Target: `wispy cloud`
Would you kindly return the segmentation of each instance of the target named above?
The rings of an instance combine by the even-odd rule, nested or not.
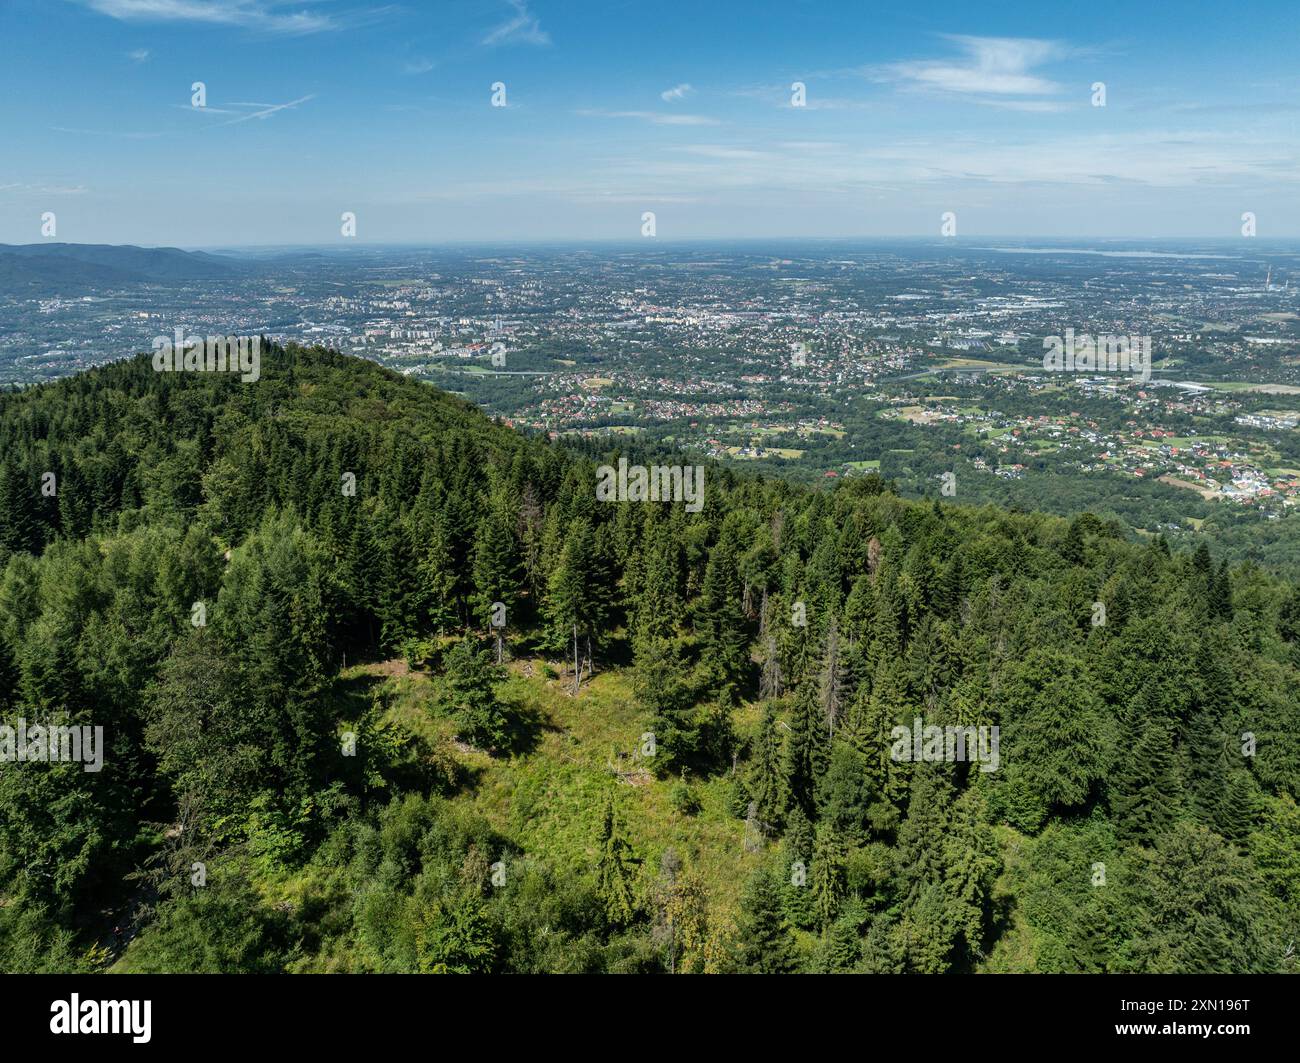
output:
[[[528,10],[525,0],[508,0],[509,6],[514,12],[512,16],[489,32],[483,39],[482,44],[489,46],[516,44],[525,44],[539,46],[547,46],[551,44],[551,39],[548,33],[541,28],[539,20]]]
[[[792,193],[843,197],[854,202],[869,194],[932,194],[962,189],[967,197],[989,196],[1006,203],[1053,187],[1075,197],[1118,187],[1158,194],[1211,189],[1216,194],[1243,183],[1297,185],[1300,162],[1295,145],[1279,140],[1263,142],[1250,133],[1189,136],[1173,131],[1147,130],[1125,133],[1020,137],[993,142],[976,134],[896,137],[865,144],[849,141],[785,141],[769,144],[675,144],[647,152],[636,148],[604,151],[587,165],[545,175],[503,177],[490,182],[466,181],[461,187],[474,196],[542,194],[648,200],[687,193],[700,202],[720,201],[740,191],[762,202]],[[440,186],[439,196],[456,197],[454,190]]]
[[[310,94],[282,104],[272,104],[245,102],[234,102],[227,106],[238,108],[256,108],[254,110],[227,121],[218,124],[223,125],[236,124],[251,120],[264,120],[282,111],[296,108],[300,105],[315,98],[315,94]]]
[[[147,49],[140,48],[127,53],[127,57],[135,63],[142,63],[149,59],[151,52]]]
[[[88,190],[84,185],[69,186],[34,183],[10,183],[0,185],[0,194],[52,196],[77,195],[85,194]]]
[[[753,149],[722,145],[686,145],[675,149],[684,153],[709,158],[728,160],[756,160],[768,157],[770,153]]]
[[[961,54],[947,59],[903,61],[869,69],[864,72],[875,81],[895,84],[905,89],[966,98],[976,102],[1015,106],[1019,109],[1052,109],[1058,105],[1048,98],[1062,92],[1060,85],[1033,71],[1049,63],[1070,58],[1073,50],[1061,42],[1042,39],[943,35],[956,46]]]
[[[673,102],[682,100],[694,92],[693,87],[688,83],[681,83],[661,93],[661,99],[666,102]]]
[[[282,0],[80,0],[90,9],[121,21],[191,23],[237,27],[268,33],[288,35],[306,35],[342,29],[383,16],[394,8],[371,8],[361,11],[328,13],[303,7],[296,10],[285,10],[289,6]]]
[[[194,107],[188,104],[172,104],[176,108],[199,115],[230,115],[235,116],[227,121],[215,123],[216,126],[236,124],[255,119],[264,120],[282,111],[295,108],[315,98],[315,94],[310,94],[282,104],[242,101],[228,102],[221,106],[208,105],[201,107]]]
[[[987,186],[1048,185],[1081,187],[1110,184],[1120,180],[1153,188],[1171,189],[1223,185],[1233,182],[1282,180],[1295,183],[1296,146],[1278,141],[1263,144],[1248,133],[1188,135],[1148,129],[1140,133],[1076,135],[991,142],[972,136],[949,138],[902,138],[871,145],[826,145],[814,167],[807,166],[807,147],[785,153],[759,152],[747,160],[733,153],[730,158],[701,151],[697,169],[683,169],[681,163],[642,159],[635,175],[643,183],[670,169],[674,179],[691,181],[698,190],[724,183],[810,188],[872,185],[971,182]],[[1098,160],[1109,160],[1109,165],[1099,170]],[[726,162],[725,169],[713,170],[714,164]]]
[[[401,72],[406,75],[417,75],[427,73],[431,71],[435,68],[436,64],[432,61],[426,58],[421,57],[407,61],[401,66]]]
[[[645,111],[606,111],[586,109],[576,112],[580,115],[587,117],[639,120],[658,125],[685,126],[711,126],[720,124],[718,120],[707,116],[688,114],[664,113]]]

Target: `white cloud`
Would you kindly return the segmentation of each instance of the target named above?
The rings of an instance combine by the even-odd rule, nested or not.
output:
[[[1159,129],[1141,132],[1020,138],[991,142],[974,134],[965,136],[902,137],[869,144],[786,140],[762,148],[712,144],[675,145],[668,149],[613,151],[575,170],[573,176],[551,178],[551,192],[650,196],[683,191],[706,200],[741,189],[765,196],[792,192],[856,197],[868,192],[905,190],[913,194],[959,188],[1013,199],[1041,188],[1068,189],[1071,196],[1122,185],[1163,195],[1227,189],[1249,184],[1279,183],[1297,187],[1300,161],[1293,143],[1263,142],[1250,133],[1188,135]]]
[[[286,10],[285,0],[81,0],[92,10],[118,20],[132,22],[187,22],[238,27],[269,33],[288,35],[305,35],[338,29],[385,14],[390,8],[376,8],[360,13],[329,14],[306,9]]]
[[[31,183],[11,183],[0,185],[0,193],[19,195],[48,196],[79,195],[85,194],[88,190],[85,186],[81,185],[72,186]]]
[[[484,38],[482,43],[489,46],[513,44],[526,44],[546,47],[552,43],[549,34],[541,28],[539,20],[530,13],[524,0],[507,0],[515,14],[489,32]]]
[[[692,86],[688,83],[681,83],[661,93],[661,99],[667,102],[674,102],[684,99],[694,91]]]
[[[1061,91],[1060,85],[1033,72],[1036,68],[1069,58],[1072,51],[1060,42],[1041,39],[945,35],[945,39],[953,42],[962,54],[951,59],[904,61],[869,70],[868,74],[878,81],[895,83],[906,89],[969,97],[981,102],[997,99],[1053,96]]]
[[[435,68],[436,64],[432,61],[426,58],[420,58],[411,60],[404,63],[401,69],[403,74],[410,75],[417,75],[429,72]]]
[[[127,53],[129,59],[137,63],[141,63],[147,60],[151,54],[149,50],[141,48]]]

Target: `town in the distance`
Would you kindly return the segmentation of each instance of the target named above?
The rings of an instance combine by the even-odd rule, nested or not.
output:
[[[0,247],[0,380],[26,386],[144,351],[163,333],[263,335],[361,355],[464,396],[516,428],[559,436],[634,436],[642,443],[807,481],[879,474],[905,496],[942,496],[1068,513],[1086,508],[1148,534],[1202,534],[1235,557],[1300,568],[1300,554],[1280,527],[1300,517],[1300,288],[1300,246],[1257,241],[936,240],[603,244],[541,247],[365,247],[190,251],[50,243]],[[1148,365],[1108,363],[1103,342],[1148,343]],[[1064,340],[1095,345],[1096,356],[1053,362],[1049,351]]]

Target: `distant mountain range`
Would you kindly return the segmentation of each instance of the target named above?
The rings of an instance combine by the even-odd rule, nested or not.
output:
[[[210,279],[223,279],[237,275],[243,270],[239,262],[202,252],[190,252],[171,247],[145,248],[129,245],[100,245],[57,243],[0,245],[0,292],[15,294],[71,295],[97,289],[142,284],[175,284]]]

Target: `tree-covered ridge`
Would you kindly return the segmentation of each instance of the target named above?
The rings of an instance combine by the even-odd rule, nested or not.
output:
[[[293,348],[268,354],[256,385],[218,374],[155,374],[145,356],[0,399],[0,699],[5,717],[103,725],[108,746],[100,773],[72,764],[0,764],[0,968],[175,970],[1017,970],[1286,970],[1300,917],[1300,593],[1257,569],[1133,543],[1102,521],[903,502],[875,478],[818,491],[708,469],[705,507],[595,500],[596,458],[493,425],[467,404],[361,360]],[[908,762],[891,756],[892,728],[930,725],[1000,728],[1000,764]]]

